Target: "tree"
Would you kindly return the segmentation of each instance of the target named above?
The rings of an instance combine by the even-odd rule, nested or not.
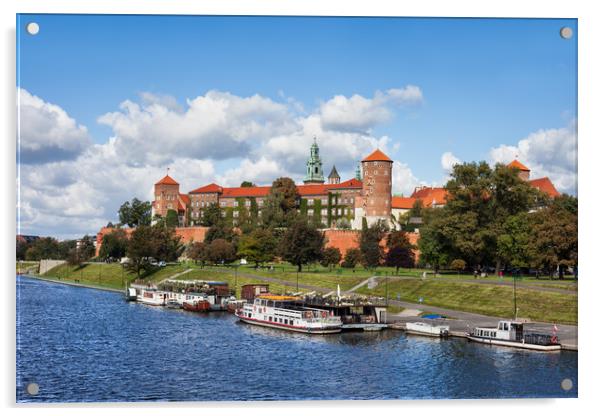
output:
[[[231,227],[224,225],[217,224],[219,225],[214,225],[210,227],[205,235],[204,243],[208,244],[217,239],[224,239],[230,242],[235,242],[237,236]]]
[[[324,234],[318,230],[313,226],[302,220],[297,220],[283,235],[280,247],[280,251],[284,259],[297,266],[299,273],[302,269],[302,265],[314,262],[320,259],[324,242]]]
[[[57,240],[51,237],[43,237],[37,239],[31,243],[31,245],[26,251],[25,256],[26,260],[33,260],[38,261],[42,259],[51,259],[66,258],[59,256],[59,244]]]
[[[274,258],[277,246],[274,236],[269,229],[257,229],[247,235],[243,235],[238,242],[238,256],[252,262],[257,266],[260,264],[271,261]]]
[[[151,203],[147,201],[141,201],[134,197],[131,202],[127,201],[121,205],[118,212],[119,214],[120,223],[128,225],[130,227],[137,227],[141,225],[150,225],[151,221]]]
[[[236,252],[235,247],[232,243],[227,241],[223,239],[217,239],[212,241],[208,248],[208,256],[211,261],[216,264],[222,263],[230,263],[236,259]]]
[[[460,259],[455,259],[451,262],[450,267],[454,270],[456,270],[458,274],[466,268],[466,263],[464,260]]]
[[[179,225],[179,221],[177,212],[173,209],[169,209],[166,214],[165,221],[165,226],[168,227],[173,228],[178,226]]]
[[[359,248],[362,254],[362,259],[363,263],[366,268],[374,268],[380,265],[383,258],[384,250],[380,243],[388,229],[384,221],[380,220],[360,232]]]
[[[413,246],[410,242],[407,235],[404,231],[392,231],[387,237],[386,246],[387,248],[387,252],[385,256],[385,262],[387,266],[394,267],[396,268],[396,273],[398,273],[400,267],[409,268],[414,267],[415,258],[413,250]]]
[[[287,227],[297,221],[297,202],[299,198],[297,187],[292,179],[285,177],[281,177],[274,181],[267,197],[265,198],[264,207],[262,211],[262,219],[265,226],[276,227]]]
[[[578,261],[578,224],[577,215],[565,207],[565,200],[542,209],[531,215],[531,227],[529,251],[535,265],[548,271],[551,278],[557,268],[560,280],[564,278],[565,269],[570,266],[576,266]]]
[[[531,262],[531,257],[529,247],[531,236],[530,213],[523,212],[515,215],[510,216],[506,219],[501,228],[501,232],[497,239],[497,255],[504,263],[509,264],[515,267],[528,267]]]
[[[196,263],[200,263],[204,266],[205,261],[209,260],[208,249],[206,244],[202,242],[193,242],[186,248],[186,253],[187,257],[191,259]]]
[[[201,220],[201,225],[208,227],[216,226],[222,224],[223,220],[221,208],[219,207],[218,203],[211,203],[208,207],[204,209],[203,216]]]
[[[409,216],[410,218],[415,217],[422,217],[422,212],[424,207],[423,205],[423,201],[420,199],[416,199],[416,200],[413,204],[411,209],[409,211]]]
[[[103,235],[102,240],[102,244],[99,253],[99,257],[105,259],[120,259],[126,255],[128,238],[124,230],[120,229],[113,230],[113,232]]]
[[[240,186],[241,187],[253,187],[256,185],[249,181],[243,181]]]
[[[351,248],[349,249],[348,249],[344,257],[343,264],[342,262],[342,267],[349,268],[355,268],[356,265],[362,262],[362,258],[361,251],[357,248]]]
[[[327,267],[331,270],[333,265],[334,266],[338,265],[341,261],[342,256],[340,250],[335,247],[328,247],[323,250],[322,257],[320,262],[322,266]]]
[[[136,228],[132,233],[127,246],[127,254],[129,261],[127,268],[135,272],[139,275],[142,270],[148,271],[154,268],[151,261],[156,260],[169,262],[177,260],[183,251],[183,247],[180,241],[180,237],[175,235],[175,230],[172,228],[167,228],[157,225],[151,226],[143,225]]]

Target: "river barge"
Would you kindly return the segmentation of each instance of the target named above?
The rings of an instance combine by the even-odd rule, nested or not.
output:
[[[467,338],[472,341],[486,344],[534,350],[539,351],[559,351],[561,348],[557,335],[555,326],[552,334],[546,334],[527,332],[525,330],[523,322],[515,321],[499,321],[498,327],[476,327],[468,334]]]
[[[266,295],[260,295],[254,299],[253,303],[246,303],[234,313],[243,322],[254,325],[310,334],[329,334],[341,332],[342,324],[340,317],[335,316],[330,312],[326,310],[305,306],[300,298],[292,296]]]
[[[379,331],[388,327],[386,323],[386,304],[385,300],[381,298],[360,296],[356,295],[322,295],[313,293],[309,293],[303,299],[305,306],[326,310],[332,315],[341,319],[343,331]]]

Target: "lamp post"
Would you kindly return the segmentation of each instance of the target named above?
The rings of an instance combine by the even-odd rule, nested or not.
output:
[[[514,318],[516,321],[517,317],[517,312],[516,293],[516,274],[513,274],[513,288],[514,306]]]
[[[234,294],[236,298],[237,284],[237,275],[238,265],[235,265],[235,281]]]
[[[297,269],[296,276],[296,290],[298,293],[299,289],[299,272]]]

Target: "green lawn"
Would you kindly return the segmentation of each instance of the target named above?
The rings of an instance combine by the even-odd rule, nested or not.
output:
[[[25,272],[26,270],[35,266],[36,267],[38,266],[39,262],[35,261],[16,261],[16,272]]]
[[[396,299],[399,293],[401,300],[418,303],[419,298],[423,297],[423,304],[495,316],[508,317],[513,317],[513,289],[509,287],[429,279],[425,280],[413,279],[401,279],[388,282],[389,299]],[[575,324],[577,320],[577,295],[555,293],[519,288],[517,294],[518,316],[524,318],[540,321]],[[357,292],[369,295],[384,296],[387,284],[382,280],[376,288],[369,290],[365,286]]]
[[[42,276],[59,280],[79,283],[87,285],[119,289],[124,287],[124,283],[134,279],[135,275],[123,270],[122,266],[114,263],[111,264],[99,263],[93,264],[85,264],[81,266],[73,266],[66,264],[60,265],[48,271]]]

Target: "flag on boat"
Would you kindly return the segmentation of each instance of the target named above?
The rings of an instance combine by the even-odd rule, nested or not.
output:
[[[337,284],[337,297],[340,298],[340,286],[341,285]]]
[[[556,325],[557,324],[554,324],[553,331],[556,332],[558,331],[558,329]]]

